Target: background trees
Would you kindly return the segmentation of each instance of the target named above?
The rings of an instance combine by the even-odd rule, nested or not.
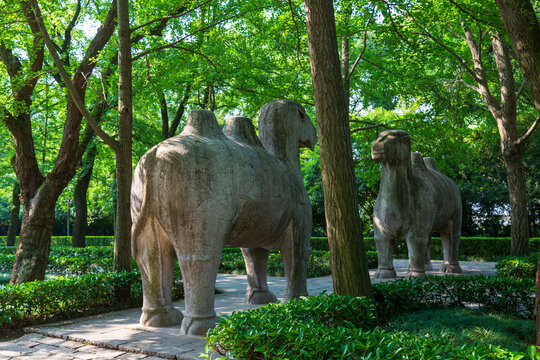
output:
[[[456,180],[464,196],[464,235],[509,235],[506,216],[511,206],[499,128],[485,97],[476,91],[482,88],[497,114],[515,107],[515,127],[509,143],[518,141],[539,115],[525,74],[513,37],[507,32],[496,5],[488,2],[423,0],[417,3],[404,0],[381,1],[335,0],[334,4],[341,72],[349,102],[349,125],[363,233],[370,235],[372,206],[377,192],[379,169],[369,158],[369,147],[381,129],[396,128],[407,130],[413,138],[413,149],[435,158],[440,169]],[[254,118],[262,104],[274,98],[292,98],[302,103],[314,116],[304,5],[303,1],[199,1],[170,4],[151,1],[132,5],[130,22],[133,63],[133,166],[149,147],[166,137],[179,133],[189,110],[202,107],[215,110],[221,122],[226,116],[240,114]],[[1,44],[0,85],[0,137],[7,146],[0,149],[0,233],[7,233],[14,187],[18,177],[21,185],[23,213],[29,214],[30,199],[48,194],[47,214],[40,215],[50,234],[65,235],[67,200],[78,194],[69,211],[77,216],[77,232],[85,221],[83,204],[88,205],[89,234],[112,234],[114,210],[117,199],[114,152],[92,133],[85,120],[68,120],[81,117],[71,101],[49,54],[43,46],[27,2],[0,2]],[[114,2],[69,0],[61,3],[40,1],[44,21],[62,61],[89,110],[105,132],[118,139],[118,69],[116,61],[117,41],[114,30],[100,51],[90,47]],[[537,177],[539,140],[536,131],[521,143],[526,200],[516,200],[519,206],[528,203],[529,223],[521,221],[520,233],[537,231],[540,222]],[[315,234],[324,235],[326,230],[319,156],[304,153],[303,169],[314,207]],[[59,183],[36,197],[38,187]],[[32,244],[47,244],[47,235],[42,235]],[[513,235],[516,244],[524,244],[524,236]],[[17,177],[10,163],[17,150],[20,155],[14,159]],[[506,84],[514,83],[514,92]]]

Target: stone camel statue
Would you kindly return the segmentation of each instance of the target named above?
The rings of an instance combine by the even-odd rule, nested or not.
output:
[[[143,290],[143,304],[140,324],[148,326],[169,326],[181,324],[181,334],[201,335],[215,325],[217,318],[214,309],[214,293],[216,277],[224,246],[242,247],[248,278],[246,299],[248,303],[261,304],[277,301],[276,296],[267,287],[267,266],[270,249],[278,248],[282,255],[287,284],[285,299],[307,295],[307,266],[309,258],[312,215],[310,200],[303,184],[299,159],[299,147],[306,147],[312,149],[317,140],[315,128],[302,106],[291,100],[276,100],[263,105],[259,115],[259,139],[249,118],[231,117],[221,131],[213,113],[205,110],[192,111],[181,134],[166,140],[151,148],[140,160],[134,173],[131,196],[132,234],[132,251],[141,271]],[[173,308],[171,301],[171,287],[176,258],[180,264],[185,290],[185,314]]]
[[[393,248],[395,239],[406,238],[409,255],[409,277],[424,277],[426,268],[431,269],[429,246],[432,232],[440,232],[444,255],[444,261],[440,271],[447,273],[462,273],[458,261],[458,253],[461,227],[462,209],[460,193],[454,182],[439,171],[431,157],[423,159],[421,155],[411,151],[410,138],[406,131],[399,130],[382,131],[371,148],[372,160],[382,163],[382,170],[380,188],[374,208],[374,236],[378,253],[378,267],[376,278],[388,278],[396,276],[393,264]]]

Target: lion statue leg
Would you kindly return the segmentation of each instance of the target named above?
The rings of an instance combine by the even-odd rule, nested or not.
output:
[[[141,273],[143,292],[143,301],[142,314],[139,322],[144,326],[161,327],[178,325],[182,322],[183,316],[181,312],[177,310],[172,306],[171,294],[171,288],[174,275],[174,268],[176,259],[176,255],[171,242],[163,230],[155,219],[151,218],[145,222],[140,231],[134,232],[133,241],[133,255],[138,264]]]
[[[269,254],[269,250],[262,248],[241,248],[244,258],[246,266],[247,278],[248,284],[246,294],[246,304],[265,304],[273,302],[277,302],[277,296],[268,289],[267,280],[267,270]]]

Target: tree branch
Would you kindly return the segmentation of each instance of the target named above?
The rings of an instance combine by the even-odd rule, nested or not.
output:
[[[357,65],[365,52],[365,51],[367,47],[367,27],[373,16],[374,12],[372,12],[366,24],[366,29],[364,33],[363,40],[363,48],[361,52],[354,62],[352,67],[348,74],[347,75],[346,81],[349,81]]]
[[[170,15],[165,16],[160,18],[154,19],[143,24],[132,28],[131,31],[132,33],[140,29],[150,25],[156,22],[162,22],[164,21],[165,23],[172,19],[181,17],[211,2],[211,0],[207,0],[202,3],[188,10],[186,10],[186,8],[182,6],[178,7],[175,13]]]
[[[473,85],[469,84],[463,80],[461,79],[457,79],[456,82],[461,84],[468,88],[477,92],[480,94],[481,94],[480,88]]]
[[[30,0],[35,15],[35,19],[44,42],[48,49],[72,99],[80,112],[86,119],[88,123],[94,130],[99,137],[116,152],[119,150],[119,145],[118,141],[114,139],[104,132],[99,125],[86,108],[83,102],[78,95],[76,90],[64,67],[62,62],[51,39],[43,22],[42,15],[37,0]],[[116,8],[116,3],[113,1],[113,7]],[[90,51],[89,51],[85,57],[85,61]],[[89,50],[92,45],[91,43]]]
[[[514,142],[514,145],[519,146],[526,141],[535,130],[538,125],[540,122],[540,114],[535,120],[531,126],[524,135],[522,135],[519,139]]]
[[[77,0],[77,3],[76,10],[73,16],[64,33],[64,40],[62,46],[60,47],[63,54],[64,53],[65,53],[71,43],[72,38],[71,33],[77,22],[81,11],[82,6],[81,5],[81,0]]]
[[[184,94],[178,107],[174,117],[171,123],[169,131],[169,137],[173,137],[176,132],[179,125],[181,119],[185,110],[185,106],[188,100],[190,95],[192,82],[188,83],[184,92]]]
[[[184,36],[178,40],[171,43],[147,50],[132,57],[132,61],[135,61],[151,53],[163,50],[169,48],[173,48],[186,39],[198,33],[206,30],[216,26],[227,21],[237,17],[240,17],[248,13],[258,10],[264,9],[270,6],[260,6],[229,17],[225,18],[201,28],[189,34]]]

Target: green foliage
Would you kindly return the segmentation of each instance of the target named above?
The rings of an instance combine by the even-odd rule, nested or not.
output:
[[[112,246],[114,242],[114,236],[86,236],[86,247],[99,246]],[[51,236],[51,247],[58,246],[71,246],[72,244],[71,236]],[[7,236],[0,236],[0,246],[5,245]],[[16,243],[18,240],[18,235],[16,238]]]
[[[223,319],[216,327],[207,333],[207,358],[211,357],[210,350],[216,351],[225,359],[241,358],[246,359],[280,358],[293,359],[323,358],[328,359],[463,359],[506,359],[521,355],[490,345],[485,342],[472,341],[464,343],[450,341],[444,332],[419,335],[412,332],[375,328],[374,303],[366,298],[354,298],[332,294],[292,300],[286,303],[269,304],[259,308],[235,313]]]
[[[140,273],[136,271],[130,272],[92,274],[70,277],[60,277],[43,281],[35,281],[18,285],[0,285],[0,327],[5,331],[14,328],[32,324],[53,321],[137,306],[142,305],[142,289]],[[125,287],[130,285],[131,293],[129,298],[117,298],[111,289]],[[183,297],[183,287],[181,282],[175,281],[173,285],[173,296],[175,300]]]
[[[525,257],[509,257],[502,259],[496,264],[496,268],[499,276],[508,277],[512,277],[518,279],[535,279],[537,268],[537,264],[538,254],[534,253],[529,256]]]
[[[507,256],[510,252],[510,237],[461,237],[459,252],[460,256],[477,257],[487,259],[493,259],[503,256]],[[443,251],[441,239],[433,236],[430,249],[432,258],[442,258]],[[312,237],[311,242],[312,249],[323,250],[328,250],[328,242],[327,237]],[[397,256],[407,256],[407,245],[404,239],[397,239],[394,244],[394,253]],[[370,251],[376,251],[376,245],[373,237],[364,237],[364,241],[368,256]],[[529,242],[530,249],[538,249],[540,238],[531,238]]]
[[[462,306],[466,304],[474,304],[487,311],[499,312],[518,317],[530,319],[534,319],[534,281],[530,279],[520,279],[496,277],[468,276],[428,276],[427,279],[399,280],[392,282],[384,282],[373,284],[374,297],[382,320],[388,320],[394,315],[424,309],[442,308],[452,306]]]
[[[390,331],[400,332],[405,331],[420,337],[425,337],[434,334],[444,334],[446,341],[456,344],[468,344],[477,342],[480,337],[484,343],[496,344],[506,349],[516,351],[523,350],[527,344],[535,343],[535,323],[531,320],[518,319],[501,314],[486,313],[466,308],[446,308],[448,309],[425,310],[399,315],[387,324],[384,328]]]
[[[218,271],[221,273],[242,274],[246,274],[244,259],[240,249],[236,248],[224,248],[222,255],[222,261]],[[330,275],[329,255],[328,251],[324,251],[312,250],[308,264],[308,277],[314,277]],[[277,252],[271,252],[269,257],[268,268],[268,275],[273,276],[284,276],[283,261],[282,263],[281,255]]]

